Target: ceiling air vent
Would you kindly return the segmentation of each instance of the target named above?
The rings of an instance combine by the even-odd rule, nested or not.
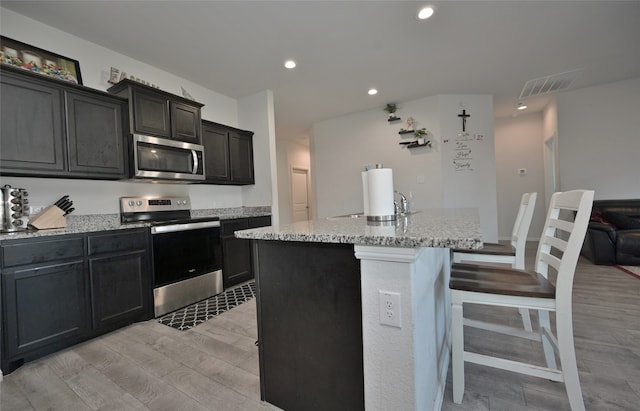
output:
[[[522,90],[520,95],[520,99],[547,94],[563,90],[568,88],[576,77],[584,70],[582,69],[578,69],[570,71],[547,76],[527,81]]]

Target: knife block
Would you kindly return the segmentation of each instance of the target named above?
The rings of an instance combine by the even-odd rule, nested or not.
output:
[[[61,209],[54,205],[50,205],[29,221],[28,225],[38,229],[66,228],[66,218],[64,215],[65,212]]]

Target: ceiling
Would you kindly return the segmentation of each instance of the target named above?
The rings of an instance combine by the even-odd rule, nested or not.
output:
[[[273,90],[277,138],[293,139],[306,138],[313,122],[377,108],[383,109],[386,103],[408,101],[438,94],[493,94],[496,117],[514,116],[522,87],[528,80],[582,68],[569,90],[640,76],[640,1],[418,1],[52,1],[3,1],[1,6],[176,75],[233,98],[240,98],[267,89]],[[427,3],[435,8],[435,15],[425,22],[416,19],[416,12]],[[542,109],[549,96],[527,98],[528,112]],[[299,65],[293,70],[284,69],[283,62],[291,57]],[[366,91],[373,86],[380,91],[376,96],[369,96]]]

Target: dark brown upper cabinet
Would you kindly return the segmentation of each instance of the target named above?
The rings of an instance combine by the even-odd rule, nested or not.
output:
[[[205,148],[205,170],[206,178],[204,183],[217,184],[250,185],[255,183],[253,155],[253,132],[235,128],[204,120],[202,124],[202,144]]]
[[[0,132],[1,157],[0,162],[1,175],[44,177],[103,179],[119,179],[126,177],[125,146],[124,141],[126,122],[126,100],[101,92],[25,72],[16,72],[3,67],[0,78],[1,117]]]
[[[129,107],[130,127],[132,133],[155,136],[199,144],[201,143],[201,108],[203,104],[183,98],[131,80],[124,79],[108,89],[109,93],[123,97],[129,100]]]

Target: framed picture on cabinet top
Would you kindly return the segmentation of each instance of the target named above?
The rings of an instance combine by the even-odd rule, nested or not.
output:
[[[53,78],[78,84],[82,84],[80,69],[78,61],[13,39],[0,35],[0,62],[4,65],[8,65]]]

